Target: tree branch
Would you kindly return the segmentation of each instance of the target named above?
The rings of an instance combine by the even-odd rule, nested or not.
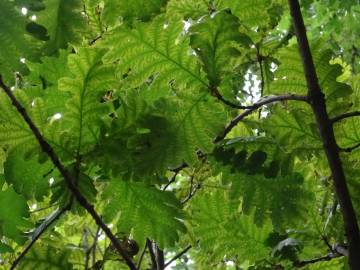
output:
[[[331,170],[336,193],[341,207],[349,248],[349,265],[352,270],[356,270],[360,269],[360,240],[359,229],[356,216],[346,182],[346,178],[344,172],[339,154],[339,150],[336,141],[331,120],[329,118],[326,108],[325,97],[321,90],[318,80],[304,24],[298,0],[288,0],[291,15],[302,61],[308,88],[308,95],[316,120],[323,143],[324,150],[326,154],[329,166]]]
[[[153,248],[153,244],[151,240],[149,239],[148,238],[146,242],[147,244],[150,256],[152,263],[152,268],[150,269],[155,270],[157,269],[157,263],[155,254]]]
[[[41,148],[49,157],[55,166],[59,171],[63,177],[65,182],[72,193],[81,206],[85,208],[88,213],[92,216],[96,223],[104,232],[111,241],[114,247],[117,251],[123,258],[131,270],[137,270],[135,265],[124,249],[123,249],[115,236],[97,213],[94,208],[81,193],[76,186],[75,183],[76,182],[74,178],[64,166],[54,151],[52,147],[45,139],[41,134],[38,128],[33,122],[27,113],[25,109],[16,98],[9,87],[5,85],[0,74],[0,86],[4,91],[11,101],[13,105],[21,115],[31,130],[33,134],[36,138]]]
[[[171,259],[167,262],[165,264],[165,268],[171,264],[171,263],[179,258],[185,254],[192,246],[190,245],[186,247],[186,248],[176,255]]]
[[[16,267],[19,263],[25,256],[36,242],[45,232],[50,226],[62,216],[66,211],[70,209],[71,205],[71,203],[70,202],[67,206],[61,209],[58,209],[54,212],[48,217],[44,221],[33,233],[31,241],[20,254],[13,262],[10,268],[10,270],[12,270],[16,268]]]
[[[347,118],[356,116],[360,116],[360,111],[355,111],[351,112],[348,112],[332,118],[329,120],[333,123],[334,123]]]
[[[309,264],[313,264],[322,261],[329,261],[335,258],[337,258],[343,256],[343,255],[336,253],[334,253],[330,252],[330,253],[326,255],[321,257],[308,260],[300,261],[298,261],[294,262],[294,267],[300,268],[304,267]]]
[[[140,270],[141,264],[147,248],[147,244],[145,244],[145,246],[139,258],[137,266],[137,269]]]
[[[271,96],[265,97],[259,101],[250,106],[248,106],[246,110],[244,112],[237,116],[232,120],[230,122],[225,128],[223,132],[214,139],[214,143],[217,143],[226,137],[226,136],[239,122],[259,108],[265,105],[276,102],[280,101],[293,100],[308,102],[308,100],[307,96],[304,96],[292,94],[288,94],[288,95],[275,96]]]
[[[236,104],[229,101],[224,98],[219,91],[219,89],[215,87],[210,89],[211,90],[211,94],[219,100],[230,107],[236,109],[245,109],[248,107],[240,104]]]

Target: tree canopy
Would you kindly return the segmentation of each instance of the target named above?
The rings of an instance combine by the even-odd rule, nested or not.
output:
[[[351,0],[200,0],[0,0],[0,269],[38,270],[193,269],[276,270],[287,269],[360,270],[360,237],[358,223],[360,215],[360,134],[357,130],[360,119],[360,1]]]

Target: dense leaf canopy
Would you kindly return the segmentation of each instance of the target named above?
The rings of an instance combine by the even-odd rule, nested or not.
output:
[[[360,119],[360,2],[353,0],[302,0],[300,4],[320,88],[325,96],[329,124],[336,139],[336,154],[340,156],[351,199],[350,204],[344,204],[331,161],[331,147],[324,137],[304,69],[304,55],[299,54],[300,33],[293,22],[288,1],[279,0],[0,0],[0,251],[0,269],[74,270],[153,269],[284,269],[359,270],[349,266],[349,255],[360,259],[360,254],[352,251],[346,212],[353,205],[355,222],[360,216],[360,134],[357,130]],[[25,113],[34,124],[49,147],[44,147],[24,117]],[[13,94],[19,104],[8,98]]]

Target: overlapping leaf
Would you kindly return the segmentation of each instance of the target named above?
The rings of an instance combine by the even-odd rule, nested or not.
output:
[[[249,260],[251,263],[266,257],[271,251],[266,245],[266,240],[273,228],[270,223],[263,224],[263,227],[258,227],[253,224],[252,217],[237,213],[236,207],[231,202],[227,194],[223,191],[216,191],[209,194],[205,193],[195,198],[191,205],[193,229],[196,237],[200,240],[199,245],[205,252],[209,252],[215,261],[225,258],[231,258],[238,255],[242,261]]]
[[[73,265],[68,262],[70,254],[70,250],[62,249],[64,250],[57,249],[49,246],[37,245],[30,250],[26,257],[22,260],[20,266],[19,264],[19,269],[28,270],[26,269],[49,270],[73,270]]]
[[[116,218],[118,230],[122,232],[131,232],[137,242],[142,246],[145,242],[147,237],[156,240],[162,247],[172,245],[179,239],[179,232],[184,230],[184,226],[181,220],[183,216],[180,203],[176,198],[173,193],[165,191],[161,191],[155,188],[142,183],[128,182],[113,179],[104,194],[104,198],[107,202],[104,211],[104,217],[107,222],[110,222]]]
[[[326,98],[329,113],[336,109],[341,111],[341,108],[336,108],[335,104],[338,98],[345,97],[349,95],[352,91],[348,85],[338,82],[337,79],[342,73],[342,67],[338,64],[331,64],[329,63],[332,58],[332,51],[325,46],[320,40],[315,44],[313,44],[312,49],[313,56],[321,89],[326,94]],[[307,94],[307,87],[300,55],[296,46],[292,46],[283,49],[278,52],[278,59],[280,60],[281,64],[275,73],[275,81],[270,86],[269,93],[275,94],[286,93],[292,93]]]
[[[50,55],[56,53],[58,49],[66,48],[70,44],[76,45],[80,43],[81,39],[81,35],[85,32],[86,28],[84,16],[81,15],[82,1],[80,0],[45,0],[44,3],[45,9],[36,14],[37,18],[36,23],[43,26],[47,29],[48,41],[44,44],[44,52]]]
[[[103,65],[101,59],[105,51],[99,49],[81,48],[76,55],[69,56],[68,63],[68,67],[72,74],[72,77],[66,77],[59,80],[59,89],[70,93],[71,97],[66,104],[67,110],[64,116],[64,121],[68,124],[67,128],[67,132],[72,149],[78,153],[82,153],[90,148],[92,144],[98,140],[100,123],[102,118],[106,116],[109,109],[105,102],[101,102],[101,98],[105,95],[107,91],[111,90],[114,82],[113,71],[112,65]]]
[[[10,1],[1,1],[0,6],[0,41],[1,45],[0,56],[0,67],[1,75],[8,81],[13,81],[15,71],[20,72],[25,72],[25,65],[19,60],[28,56],[31,56],[33,47],[26,36],[25,23],[25,18],[20,16],[22,15],[16,10],[14,4]]]
[[[39,201],[43,200],[43,196],[47,195],[49,186],[48,180],[49,176],[48,175],[51,171],[53,169],[52,165],[48,162],[41,164],[35,157],[24,159],[25,154],[24,151],[20,149],[16,149],[9,154],[4,165],[4,172],[7,183],[12,184],[16,192],[22,195],[28,199],[32,199],[34,197]]]
[[[131,1],[123,0],[117,1],[105,0],[103,13],[104,21],[111,25],[116,24],[116,22],[120,23],[120,20],[131,21],[135,19],[146,21],[150,19],[153,16],[159,13],[162,7],[168,0],[154,0],[150,1],[144,0],[135,0]]]
[[[246,46],[250,44],[251,40],[245,35],[241,34],[238,30],[239,26],[238,19],[234,16],[226,12],[220,12],[209,16],[203,17],[199,23],[195,24],[190,28],[191,36],[191,45],[202,61],[204,70],[205,70],[211,86],[216,87],[219,85],[221,80],[224,75],[225,71],[233,71],[234,67],[234,58],[240,57],[240,52],[235,48],[241,44]]]
[[[118,67],[117,69],[119,77],[127,74],[126,80],[131,86],[135,87],[144,83],[152,76],[154,77],[158,87],[169,87],[169,83],[174,81],[175,86],[181,88],[186,86],[189,90],[207,87],[207,83],[203,75],[200,71],[199,65],[189,46],[186,38],[180,37],[183,30],[182,23],[167,21],[161,16],[148,23],[140,23],[136,24],[134,29],[129,29],[125,27],[118,28],[107,40],[107,45],[112,50],[104,56],[106,61],[118,61]]]
[[[24,219],[29,217],[29,213],[28,208],[26,201],[23,196],[16,193],[11,187],[3,191],[0,191],[0,206],[1,204],[0,213],[0,235],[5,236],[16,241],[18,243],[24,243],[26,240],[22,234],[22,232],[30,223]]]

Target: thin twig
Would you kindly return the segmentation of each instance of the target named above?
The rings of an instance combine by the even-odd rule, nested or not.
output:
[[[308,264],[312,264],[323,261],[329,261],[335,258],[337,258],[343,256],[343,255],[336,253],[330,252],[330,253],[326,255],[321,257],[308,260],[300,261],[298,261],[294,262],[294,267],[299,268],[301,268],[307,266]]]
[[[258,45],[256,45],[257,62],[259,63],[260,75],[261,79],[260,84],[260,98],[262,98],[264,94],[265,81],[263,67],[263,57],[260,53],[260,50]],[[258,117],[259,119],[261,118],[261,114],[262,108],[260,108],[258,113]]]
[[[139,258],[137,266],[137,269],[140,270],[141,264],[144,256],[146,252],[147,246],[147,244],[145,244],[145,246]]]
[[[10,270],[12,270],[16,268],[16,267],[19,263],[25,256],[36,242],[46,231],[51,225],[63,215],[66,211],[70,209],[71,205],[70,206],[70,202],[67,206],[61,209],[58,209],[55,213],[50,216],[48,220],[45,220],[43,224],[42,224],[35,230],[33,235],[31,241],[20,254],[13,262],[10,268]]]
[[[340,148],[339,146],[339,151],[343,152],[347,152],[347,153],[351,152],[356,149],[360,147],[360,143],[358,143],[355,145],[350,147],[344,148]]]
[[[192,248],[192,245],[187,246],[186,248],[176,255],[171,259],[167,262],[165,263],[165,267],[169,266],[170,264],[182,256],[191,248]]]
[[[98,226],[96,231],[95,233],[94,240],[93,244],[91,248],[92,252],[92,265],[95,265],[96,261],[96,252],[98,239],[100,235],[100,227]]]
[[[178,167],[174,169],[171,169],[171,171],[175,173],[173,175],[170,179],[166,185],[164,186],[163,191],[164,191],[174,182],[175,182],[177,176],[181,170],[189,166],[185,163],[184,163],[182,164]]]
[[[348,112],[337,116],[330,119],[331,122],[334,123],[347,118],[356,116],[360,116],[360,111],[355,111],[351,112]]]
[[[230,122],[225,128],[221,134],[217,136],[214,140],[214,144],[219,142],[226,137],[226,136],[239,122],[259,108],[265,105],[280,101],[290,100],[294,100],[308,102],[308,100],[307,96],[289,94],[287,95],[275,96],[271,96],[265,97],[259,101],[248,107],[244,112],[237,116],[232,120]]]
[[[9,87],[5,85],[0,74],[0,86],[4,91],[10,99],[13,105],[17,110],[28,125],[32,132],[36,138],[41,148],[49,157],[55,166],[59,171],[63,177],[65,182],[72,193],[81,206],[85,208],[95,221],[97,225],[101,227],[104,232],[111,241],[114,247],[123,258],[125,262],[131,270],[136,270],[136,266],[126,252],[121,246],[116,237],[111,231],[107,225],[103,222],[101,218],[95,210],[93,206],[87,200],[78,189],[75,184],[76,182],[74,178],[64,166],[57,155],[52,147],[45,139],[42,135],[37,127],[27,113],[25,109],[16,98]]]
[[[219,91],[219,89],[215,87],[211,89],[211,94],[217,98],[219,100],[230,107],[236,109],[245,109],[248,107],[240,104],[236,104],[229,101],[224,98]]]

